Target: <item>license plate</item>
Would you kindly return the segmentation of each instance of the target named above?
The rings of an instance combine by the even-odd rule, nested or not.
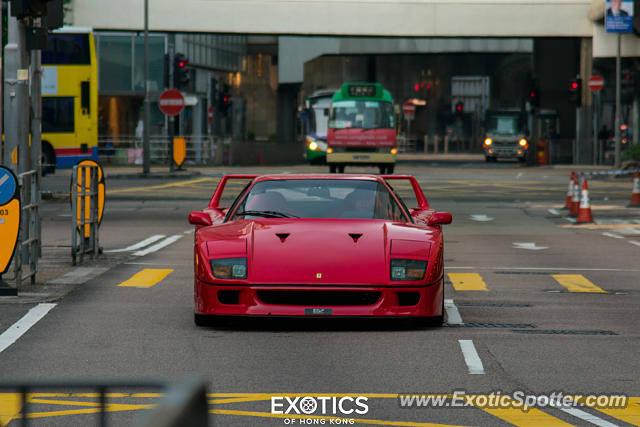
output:
[[[369,160],[370,158],[370,156],[368,155],[355,155],[353,156],[354,160]]]
[[[330,308],[305,308],[305,315],[331,315],[332,313],[332,309]]]

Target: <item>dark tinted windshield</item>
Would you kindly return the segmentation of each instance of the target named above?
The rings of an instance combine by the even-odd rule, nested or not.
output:
[[[90,64],[89,34],[49,34],[48,45],[48,49],[42,51],[42,65],[86,65]]]
[[[381,219],[399,221],[408,221],[408,217],[383,184],[373,181],[320,179],[284,180],[260,181],[249,190],[247,195],[237,208],[232,219],[245,218],[268,217],[333,218],[370,219]]]

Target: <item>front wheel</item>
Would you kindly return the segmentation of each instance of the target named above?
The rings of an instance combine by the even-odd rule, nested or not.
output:
[[[332,164],[330,165],[329,166],[329,172],[332,173],[336,173],[336,165]]]
[[[340,165],[338,166],[337,167],[337,172],[340,173],[344,173],[345,167],[345,165]]]

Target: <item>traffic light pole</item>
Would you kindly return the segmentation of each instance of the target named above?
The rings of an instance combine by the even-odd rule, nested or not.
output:
[[[617,32],[617,45],[616,68],[616,95],[615,118],[615,168],[618,169],[621,167],[621,133],[620,129],[621,123],[620,115],[621,103],[621,82],[620,78],[621,70],[621,33]]]
[[[173,89],[174,87],[175,70],[174,69],[175,47],[175,36],[170,33],[169,38],[169,89]],[[171,173],[174,169],[173,150],[173,144],[175,129],[175,119],[173,115],[169,115],[168,120],[169,151],[168,159],[169,157],[169,167]]]
[[[148,0],[144,0],[144,90],[145,94],[144,105],[143,134],[143,174],[148,174],[150,171],[150,143],[149,139],[150,123],[150,107],[149,84],[149,50],[148,17]]]

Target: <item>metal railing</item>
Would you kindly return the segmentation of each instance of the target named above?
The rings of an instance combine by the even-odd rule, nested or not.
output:
[[[77,257],[82,262],[86,253],[91,254],[93,258],[99,254],[99,238],[98,189],[99,167],[90,165],[77,165],[73,167],[72,178],[72,193],[71,197],[72,205],[72,244],[71,248],[72,256],[72,264],[76,265]]]
[[[100,162],[104,164],[121,165],[142,165],[143,156],[142,145],[142,140],[132,135],[115,135],[111,136],[98,136],[98,153]],[[185,164],[200,165],[216,164],[222,162],[223,151],[228,148],[228,142],[208,135],[175,135],[186,139],[186,155]],[[170,141],[169,136],[158,135],[150,137],[150,163],[158,165],[169,165]]]
[[[110,390],[118,389],[155,390],[165,390],[165,394],[151,409],[140,414],[134,422],[134,427],[208,427],[208,406],[205,383],[201,379],[194,377],[190,377],[173,384],[160,381],[138,380],[61,380],[19,381],[0,381],[0,390],[17,391],[20,395],[20,406],[19,415],[21,427],[29,427],[29,411],[33,392],[41,390],[54,391],[63,389],[66,394],[70,390],[96,390],[98,395],[97,420],[99,427],[107,427],[107,413],[109,409],[108,399]]]
[[[13,267],[14,277],[8,279],[15,282],[16,290],[20,289],[23,281],[30,279],[30,284],[35,284],[38,270],[38,260],[41,255],[41,226],[39,214],[40,198],[40,176],[37,170],[31,170],[18,175],[18,184],[21,203],[20,222],[20,227],[13,260]],[[29,265],[29,271],[24,274],[24,266]]]

